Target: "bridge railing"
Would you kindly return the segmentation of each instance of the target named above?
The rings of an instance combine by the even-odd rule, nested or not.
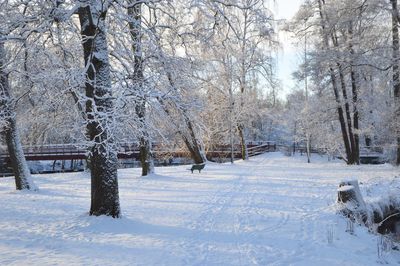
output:
[[[23,147],[24,152],[27,160],[58,160],[81,159],[86,159],[86,150],[78,144],[52,144],[54,145],[49,145],[27,146]],[[276,146],[275,142],[249,142],[247,144],[249,156],[257,155],[262,153],[276,150]],[[153,143],[153,153],[156,158],[171,157],[188,157],[189,153],[182,149],[170,151],[166,150],[156,143]],[[139,156],[139,146],[135,143],[122,143],[119,148],[118,153],[118,157],[123,159],[126,158],[133,158],[137,159]],[[214,149],[207,151],[207,155],[214,157],[229,157],[231,152],[231,147],[228,145],[220,145]],[[240,145],[235,143],[234,151],[234,155],[237,159],[241,156]],[[8,151],[0,151],[0,158],[5,159],[9,158]]]
[[[248,148],[248,152],[249,156],[254,156],[259,155],[266,152],[276,151],[277,146],[276,145],[274,142],[266,142],[266,143],[256,146],[250,147]]]

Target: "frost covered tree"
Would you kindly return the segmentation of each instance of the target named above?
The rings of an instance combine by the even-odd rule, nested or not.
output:
[[[208,54],[209,68],[213,71],[219,68],[219,77],[207,78],[212,81],[227,78],[223,83],[226,91],[225,98],[231,100],[220,107],[232,114],[225,121],[235,122],[235,131],[238,135],[240,143],[242,159],[248,159],[246,140],[253,122],[254,108],[251,97],[255,94],[260,85],[260,80],[264,79],[264,86],[273,85],[273,61],[271,55],[276,43],[274,37],[273,15],[267,7],[265,1],[252,0],[250,1],[201,1],[197,2],[196,29],[203,49],[213,48],[203,53]],[[219,97],[211,100],[218,102]]]
[[[85,122],[88,147],[88,157],[91,173],[91,215],[108,215],[119,218],[120,214],[117,175],[117,152],[114,133],[115,109],[111,85],[110,64],[108,58],[108,48],[106,34],[106,15],[110,2],[104,1],[39,1],[34,4],[9,2],[16,5],[25,5],[18,17],[19,24],[19,30],[15,35],[18,40],[22,39],[23,48],[27,47],[27,37],[31,37],[34,41],[42,44],[50,52],[46,53],[42,47],[37,50],[38,54],[45,54],[45,59],[38,59],[32,64],[30,53],[34,46],[29,46],[29,50],[25,48],[24,64],[25,76],[31,84],[30,89],[30,94],[35,87],[43,87],[47,89],[46,93],[65,94],[72,95],[75,103],[79,108],[81,116]],[[83,52],[83,56],[75,57],[78,61],[73,64],[68,64],[65,55],[72,52],[60,40],[64,38],[69,38],[68,34],[77,35],[76,26],[68,33],[60,38],[54,35],[58,29],[62,28],[61,24],[67,24],[71,16],[75,16],[76,13],[79,17],[80,29],[80,36],[82,40],[82,48],[74,51]],[[48,83],[55,78],[51,71],[64,74],[63,79],[59,79],[61,86],[61,92],[51,91]],[[54,69],[50,69],[45,62],[40,68],[29,67],[29,64],[37,66],[47,60]],[[84,96],[70,89],[79,90],[84,87],[86,92]],[[74,24],[78,21],[71,18]],[[81,67],[80,63],[84,63],[84,68]],[[45,103],[41,98],[40,103]],[[48,79],[46,84],[44,78]],[[17,24],[9,23],[13,26]]]
[[[352,81],[352,96],[348,96],[350,95],[347,83],[345,79],[344,63],[340,61],[332,61],[329,68],[331,82],[337,106],[337,111],[341,128],[343,140],[346,152],[347,162],[349,164],[354,164],[359,163],[359,153],[358,132],[355,132],[358,130],[357,97],[357,91],[353,69],[350,74]],[[320,17],[320,24],[322,33],[323,45],[323,49],[328,50],[331,48],[339,48],[340,44],[340,40],[344,40],[349,37],[345,33],[351,34],[352,30],[352,22],[345,26],[344,30],[340,32],[343,36],[339,39],[338,32],[334,26],[330,32],[329,28],[333,26],[328,24],[332,19],[327,14],[332,14],[333,10],[329,12],[325,9],[334,6],[326,6],[325,1],[319,0],[318,3],[318,9]],[[352,44],[350,42],[348,49],[352,50]],[[346,10],[350,10],[350,6]]]
[[[157,101],[173,127],[185,146],[194,162],[198,164],[206,163],[205,151],[200,132],[201,122],[196,115],[199,111],[200,106],[196,100],[200,94],[193,76],[195,64],[188,53],[187,46],[192,45],[193,41],[190,32],[192,29],[191,25],[184,21],[190,18],[190,13],[187,8],[165,4],[159,8],[164,18],[161,22],[154,21],[150,31],[153,40],[154,49],[150,52],[154,59],[152,65],[154,69],[158,69],[162,83],[157,86],[159,90],[156,97]],[[180,52],[179,48],[186,53]],[[177,21],[182,21],[182,23],[177,23]]]
[[[31,174],[23,152],[16,116],[15,107],[17,103],[12,97],[10,85],[8,78],[9,73],[7,73],[6,67],[7,63],[7,59],[5,45],[5,36],[0,34],[0,117],[0,125],[1,127],[0,132],[5,139],[14,176],[17,190],[21,190],[28,189],[26,190],[37,189],[31,178]]]
[[[222,1],[218,3],[211,3],[212,7],[219,17],[229,26],[230,36],[230,45],[234,46],[237,67],[234,73],[240,89],[240,101],[239,105],[242,109],[241,113],[245,115],[245,94],[250,86],[250,80],[252,73],[257,72],[269,72],[268,66],[271,62],[268,49],[273,43],[273,37],[272,14],[265,6],[264,1],[256,0],[249,1],[239,1],[234,4]],[[242,115],[238,122],[237,127],[241,143],[242,159],[248,159],[246,141],[246,128],[245,126],[246,116]]]
[[[86,97],[85,107],[87,135],[89,148],[88,153],[88,161],[90,166],[91,178],[91,200],[90,215],[106,215],[116,217],[120,217],[120,210],[118,186],[117,173],[118,160],[114,132],[113,133],[114,113],[114,100],[111,85],[110,66],[107,39],[106,17],[110,1],[88,0],[86,1],[81,1],[80,6],[78,11],[80,24],[85,65],[85,71],[86,79],[85,83]]]
[[[142,3],[131,0],[128,3],[128,14],[130,35],[132,40],[132,51],[134,55],[134,60],[133,83],[139,96],[135,107],[137,115],[139,119],[140,127],[142,130],[139,143],[140,155],[140,159],[142,167],[142,175],[145,176],[153,172],[154,172],[154,164],[151,151],[151,142],[149,138],[148,127],[146,119],[146,97],[144,91],[144,71],[142,50]]]
[[[22,97],[16,97],[13,93],[12,86],[9,80],[11,70],[9,68],[11,61],[18,55],[10,56],[7,55],[7,51],[6,44],[15,41],[23,48],[28,35],[23,30],[27,23],[24,19],[25,12],[19,12],[19,10],[15,10],[17,3],[5,2],[0,3],[0,19],[2,22],[0,25],[0,132],[6,143],[13,172],[15,177],[16,189],[19,190],[29,189],[27,190],[37,189],[31,178],[30,170],[26,161],[22,147],[16,111],[18,100]],[[26,8],[27,4],[20,5]]]
[[[206,162],[206,159],[203,145],[201,139],[198,135],[198,125],[199,121],[194,122],[193,112],[191,111],[190,104],[192,108],[198,106],[195,104],[193,105],[193,94],[186,94],[190,91],[184,92],[189,88],[193,89],[192,85],[189,79],[184,79],[188,77],[182,74],[191,68],[186,59],[174,60],[170,57],[168,61],[162,61],[162,67],[168,86],[167,85],[168,90],[157,98],[163,111],[168,115],[169,120],[176,130],[176,133],[179,135],[189,152],[191,157],[196,164],[201,164]],[[162,60],[167,60],[165,54],[160,54]],[[178,68],[182,70],[182,72],[177,72]],[[186,65],[189,68],[183,69]]]
[[[369,126],[367,122],[372,115],[363,109],[371,91],[368,87],[377,89],[376,83],[387,81],[383,74],[387,72],[390,61],[388,57],[387,41],[387,28],[385,24],[387,17],[380,6],[380,1],[360,1],[311,0],[304,2],[290,26],[299,38],[304,38],[305,35],[310,36],[310,48],[308,54],[308,63],[304,69],[309,74],[315,92],[320,95],[319,99],[331,99],[337,118],[338,127],[341,133],[342,145],[345,154],[344,158],[348,164],[358,164],[362,135],[367,133]],[[374,73],[372,81],[367,73]],[[327,86],[331,87],[330,92],[326,91]],[[297,75],[301,77],[305,75]]]

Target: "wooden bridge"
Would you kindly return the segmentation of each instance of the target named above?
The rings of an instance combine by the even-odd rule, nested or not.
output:
[[[82,146],[75,144],[58,144],[54,145],[26,146],[23,148],[26,160],[31,161],[46,161],[69,160],[82,160],[86,159],[86,149]],[[162,146],[157,144],[153,144],[153,155],[156,159],[171,158],[185,158],[189,157],[189,153],[184,150],[175,150],[173,151],[163,150]],[[249,142],[247,145],[249,157],[266,152],[274,151],[276,150],[276,146],[274,142]],[[119,146],[118,155],[118,159],[132,159],[139,160],[139,148],[137,144],[129,143],[124,143]],[[231,154],[230,147],[225,145],[221,145],[216,148],[205,152],[208,158],[225,158],[230,157]],[[9,155],[7,151],[0,151],[0,161],[7,162],[9,161]],[[234,150],[234,158],[241,158],[240,145],[235,145]]]

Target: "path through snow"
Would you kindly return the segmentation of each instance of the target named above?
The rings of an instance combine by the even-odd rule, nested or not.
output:
[[[365,228],[356,227],[355,236],[345,232],[346,220],[335,214],[334,203],[338,182],[344,178],[357,178],[365,183],[361,187],[364,193],[370,193],[376,179],[392,182],[397,170],[389,165],[347,167],[341,162],[327,162],[322,158],[314,158],[317,163],[307,164],[304,157],[285,157],[279,153],[272,153],[253,158],[249,161],[223,165],[210,163],[202,173],[190,174],[186,166],[157,168],[157,174],[146,178],[139,178],[139,169],[127,169],[119,171],[121,205],[124,217],[120,219],[88,217],[85,212],[89,209],[90,197],[89,192],[90,184],[88,175],[83,173],[67,174],[39,175],[34,179],[40,188],[39,192],[13,192],[13,180],[9,178],[0,179],[0,199],[2,203],[0,210],[0,265],[53,265],[57,264],[80,265],[307,265],[365,265],[400,262],[399,253],[394,251],[385,253],[379,259],[377,255],[377,236],[367,233]],[[333,243],[327,240],[333,233]]]

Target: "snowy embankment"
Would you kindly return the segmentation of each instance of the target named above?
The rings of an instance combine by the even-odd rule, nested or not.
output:
[[[191,174],[187,166],[157,168],[157,175],[139,179],[140,169],[119,170],[120,195],[123,219],[87,216],[90,202],[90,179],[88,174],[80,173],[37,175],[34,180],[41,190],[37,192],[15,192],[12,178],[0,179],[0,265],[254,265],[365,265],[400,262],[400,251],[382,250],[379,237],[368,233],[366,228],[356,226],[354,234],[346,233],[347,220],[335,214],[336,189],[341,179],[356,178],[362,182],[360,189],[367,200],[378,192],[387,195],[400,186],[396,176],[398,170],[388,165],[347,167],[340,161],[328,162],[323,158],[313,158],[314,163],[307,164],[304,157],[285,157],[277,152],[252,158],[247,162],[238,162],[233,165],[208,164],[202,173]],[[385,187],[376,186],[381,181],[385,183]]]

